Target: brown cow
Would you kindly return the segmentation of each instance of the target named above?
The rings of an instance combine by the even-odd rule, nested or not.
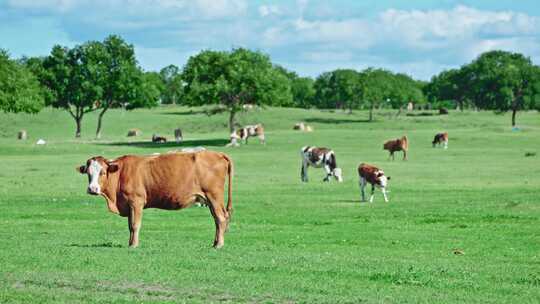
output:
[[[220,248],[224,243],[224,233],[227,229],[232,212],[232,185],[233,165],[232,161],[226,154],[209,151],[202,151],[194,153],[172,153],[149,156],[142,156],[126,155],[113,160],[107,160],[101,156],[93,157],[87,160],[86,164],[76,168],[80,173],[88,175],[89,184],[87,192],[93,195],[102,195],[106,200],[110,211],[128,218],[130,234],[129,244],[132,248],[138,246],[143,208],[155,208],[171,210],[186,208],[196,202],[202,202],[210,206],[210,210],[215,222],[216,230],[213,247]],[[228,198],[227,207],[224,206],[224,195],[225,179],[228,174]]]
[[[391,156],[393,161],[394,159],[394,152],[399,151],[403,151],[403,160],[407,160],[408,143],[408,139],[407,136],[404,136],[400,139],[389,140],[385,142],[383,148],[384,150],[388,150],[390,152],[389,159]]]
[[[435,148],[437,144],[438,145],[440,146],[442,142],[443,146],[443,148],[446,149],[448,148],[448,133],[446,132],[443,133],[440,133],[436,134],[433,141],[432,142],[433,148]]]
[[[363,163],[358,166],[358,172],[360,180],[359,182],[361,190],[362,201],[365,201],[365,192],[364,190],[367,183],[371,183],[371,194],[369,202],[371,203],[373,202],[374,192],[375,186],[380,187],[384,197],[385,202],[388,202],[388,200],[386,192],[386,188],[388,184],[388,180],[390,180],[390,176],[385,176],[383,170],[376,167],[368,164]]]
[[[152,142],[155,143],[166,143],[167,141],[167,139],[165,137],[159,136],[155,134],[153,134],[152,138]]]

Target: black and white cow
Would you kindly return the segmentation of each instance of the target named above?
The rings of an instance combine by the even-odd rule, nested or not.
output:
[[[309,166],[317,168],[325,167],[326,175],[323,181],[328,181],[332,176],[339,182],[343,181],[342,177],[342,173],[341,169],[337,167],[336,159],[334,151],[330,149],[322,147],[316,147],[306,146],[301,149],[302,164],[301,175],[301,180],[306,183],[308,180],[307,170]]]

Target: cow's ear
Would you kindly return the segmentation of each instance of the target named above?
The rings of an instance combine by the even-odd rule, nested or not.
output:
[[[112,163],[108,163],[108,165],[107,172],[109,173],[113,173],[117,171],[118,171],[119,167],[118,164]]]
[[[83,166],[76,167],[76,171],[80,173],[81,174],[83,174],[87,173],[87,169],[85,165],[81,165]]]

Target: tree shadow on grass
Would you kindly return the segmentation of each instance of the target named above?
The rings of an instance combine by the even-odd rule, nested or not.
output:
[[[179,143],[172,141],[164,143],[154,143],[150,141],[117,142],[107,143],[98,143],[98,145],[119,146],[130,146],[142,148],[180,148],[184,147],[207,146],[217,146],[222,147],[229,143],[229,140],[225,139],[201,139],[197,140],[185,140]]]
[[[308,118],[303,121],[310,123],[319,123],[332,124],[353,123],[366,123],[371,122],[367,119],[344,119],[324,118]]]
[[[204,110],[187,110],[186,111],[182,111],[166,112],[159,113],[162,115],[178,115],[185,116],[201,114],[205,114],[208,112]]]
[[[73,243],[67,246],[69,247],[88,248],[123,248],[124,246],[110,242],[103,242],[105,243],[91,244],[77,244]]]

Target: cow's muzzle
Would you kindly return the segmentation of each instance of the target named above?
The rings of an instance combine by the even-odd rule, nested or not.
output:
[[[98,188],[92,187],[88,187],[87,189],[87,193],[91,195],[99,195],[100,193],[100,189]]]

